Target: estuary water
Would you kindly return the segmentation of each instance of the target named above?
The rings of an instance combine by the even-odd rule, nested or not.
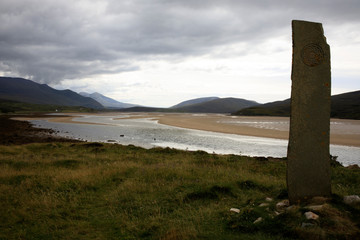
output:
[[[36,126],[44,128],[50,128],[58,132],[59,136],[90,141],[101,142],[110,142],[125,145],[130,144],[146,148],[161,147],[167,147],[191,151],[202,150],[210,153],[225,154],[232,154],[253,156],[278,157],[285,157],[287,153],[287,147],[288,141],[279,139],[246,136],[233,134],[228,134],[175,127],[160,124],[152,118],[131,118],[132,115],[120,114],[110,116],[94,115],[84,115],[74,118],[73,121],[80,122],[84,122],[84,124],[50,122],[46,120],[32,120],[31,122]],[[347,146],[335,145],[330,145],[330,151],[332,156],[338,156],[337,160],[346,166],[352,164],[356,164],[360,165],[360,148]],[[274,122],[274,127],[285,124]]]

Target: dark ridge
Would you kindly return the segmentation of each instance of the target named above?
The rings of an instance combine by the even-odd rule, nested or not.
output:
[[[331,98],[331,118],[354,119],[360,119],[360,91],[355,91],[353,92],[345,93],[337,95],[333,95]],[[290,116],[290,99],[285,99],[287,100],[273,102],[251,107],[242,109],[237,111],[232,115],[247,116]]]
[[[57,90],[52,88],[45,84],[39,84],[27,79],[20,78],[0,77],[0,99],[4,99],[9,100],[20,102],[36,104],[50,104],[54,105],[67,106],[79,106],[96,109],[101,109],[104,107],[102,105],[93,99],[88,97],[84,97],[70,90]]]

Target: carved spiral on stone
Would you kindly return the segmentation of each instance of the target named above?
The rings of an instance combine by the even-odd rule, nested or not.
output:
[[[303,63],[307,65],[308,66],[313,67],[318,65],[321,64],[324,59],[324,52],[322,48],[317,44],[312,43],[303,47],[303,48],[301,51],[301,56]]]

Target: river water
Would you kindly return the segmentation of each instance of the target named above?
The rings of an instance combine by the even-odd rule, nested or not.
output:
[[[253,156],[278,157],[285,157],[287,153],[287,147],[288,141],[272,138],[254,137],[197,130],[175,127],[159,124],[157,121],[150,118],[129,119],[130,115],[118,114],[112,116],[90,115],[83,115],[79,117],[75,117],[73,121],[92,123],[108,124],[106,125],[64,123],[50,122],[46,120],[34,120],[30,121],[36,126],[44,128],[50,128],[58,131],[58,135],[71,138],[99,142],[112,142],[126,145],[130,144],[146,148],[159,147],[167,147],[186,150],[202,150],[210,153],[225,154],[233,154]],[[346,166],[352,164],[356,164],[360,165],[360,147],[354,147],[335,145],[330,145],[330,153],[334,156],[339,156],[337,160]],[[284,122],[279,123],[275,122],[271,125],[275,128],[281,125],[283,129]]]

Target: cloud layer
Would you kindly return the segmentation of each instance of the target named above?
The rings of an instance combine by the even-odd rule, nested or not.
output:
[[[153,94],[163,96],[167,90],[178,91],[182,94],[194,92],[194,88],[203,86],[201,79],[195,85],[192,76],[207,79],[208,86],[214,86],[206,94],[218,94],[215,89],[220,89],[231,95],[234,88],[219,87],[219,79],[227,79],[229,85],[237,86],[234,82],[240,78],[249,80],[241,83],[243,87],[250,82],[252,75],[258,75],[254,79],[259,82],[247,86],[255,93],[263,86],[264,91],[269,91],[261,79],[279,79],[279,75],[289,72],[291,57],[291,19],[301,19],[322,22],[334,54],[334,75],[340,79],[357,79],[360,74],[353,64],[359,59],[353,56],[360,55],[360,0],[321,0],[315,1],[305,0],[287,1],[273,0],[249,1],[227,0],[146,0],[81,0],[77,1],[63,0],[1,0],[0,5],[0,74],[4,75],[25,77],[41,83],[82,88],[88,84],[108,91],[110,95],[116,92],[128,92],[128,96],[138,95],[151,90]],[[122,87],[117,89],[110,76],[123,76]],[[202,75],[205,71],[212,75]],[[285,86],[279,82],[277,86]]]
[[[158,59],[167,59],[171,61],[181,61],[189,57],[210,54],[217,48],[235,44],[243,43],[243,49],[236,54],[247,54],[247,51],[253,51],[264,39],[283,34],[284,31],[289,31],[290,18],[303,16],[315,20],[323,20],[330,24],[343,24],[351,22],[359,23],[360,1],[292,1],[288,4],[281,1],[251,1],[247,2],[234,0],[210,1],[193,0],[189,1],[176,0],[126,1],[89,1],[4,0],[0,4],[0,71],[25,76],[40,82],[57,82],[67,79],[76,79],[103,73],[116,73],[139,70],[139,61]]]

